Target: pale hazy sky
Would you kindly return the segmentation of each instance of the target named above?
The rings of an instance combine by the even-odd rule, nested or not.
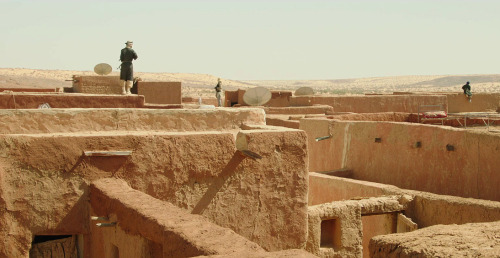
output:
[[[192,0],[178,1],[11,1],[0,0],[0,68],[21,68],[92,71],[96,63],[110,63],[115,71],[119,64],[119,53],[127,40],[133,40],[139,59],[134,62],[134,71],[140,72],[203,73],[236,80],[267,79],[331,79],[407,75],[482,74],[500,74],[500,1],[473,0],[467,1],[426,0],[398,1],[355,0],[337,1],[281,1],[277,0],[259,1],[196,1]]]

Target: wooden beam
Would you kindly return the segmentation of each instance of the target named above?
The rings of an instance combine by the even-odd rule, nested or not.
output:
[[[84,151],[84,155],[86,156],[109,157],[115,157],[126,156],[130,156],[132,152],[133,151]]]

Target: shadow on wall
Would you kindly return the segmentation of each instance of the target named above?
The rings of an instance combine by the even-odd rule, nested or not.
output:
[[[245,157],[240,151],[236,151],[231,159],[226,166],[222,171],[217,179],[215,179],[213,184],[209,186],[209,187],[204,195],[193,209],[191,214],[201,214],[207,207],[225,183],[229,177],[233,174],[238,166],[245,158]]]

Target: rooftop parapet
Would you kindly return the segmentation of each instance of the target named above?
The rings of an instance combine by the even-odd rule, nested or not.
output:
[[[265,125],[265,115],[263,110],[255,108],[239,109],[207,109],[203,110],[193,109],[188,110],[150,109],[113,109],[36,109],[14,110],[0,110],[0,134],[26,134],[49,133],[108,131],[211,131],[238,130],[242,124],[248,124]]]

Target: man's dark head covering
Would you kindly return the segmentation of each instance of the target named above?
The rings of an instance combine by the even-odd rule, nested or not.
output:
[[[466,84],[469,84],[469,81],[467,81]]]

